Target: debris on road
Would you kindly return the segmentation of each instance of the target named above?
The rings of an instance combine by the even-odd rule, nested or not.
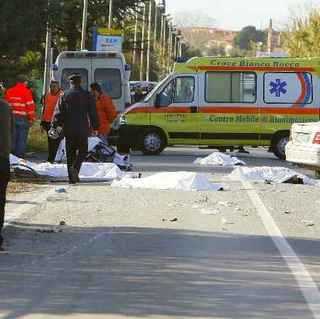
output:
[[[313,221],[309,220],[302,220],[302,223],[306,225],[307,227],[311,227],[315,226],[315,223]]]
[[[60,189],[56,189],[55,192],[60,194],[64,193],[67,193],[67,190],[64,188],[58,188]]]
[[[206,215],[217,215],[221,213],[219,210],[215,209],[201,209],[200,212],[201,214]]]
[[[230,221],[229,222],[226,218],[222,218],[221,221],[222,225],[234,225],[234,222]]]
[[[118,181],[114,181],[111,186],[118,188],[146,189],[167,190],[192,191],[219,191],[223,190],[223,186],[219,184],[214,184],[209,181],[205,174],[202,174],[190,172],[165,172],[159,173],[144,178],[138,179],[134,179],[126,177]]]
[[[177,222],[178,220],[178,218],[174,218],[169,221],[171,222]]]
[[[246,165],[246,163],[240,160],[236,157],[232,157],[226,154],[224,154],[219,152],[215,152],[210,155],[204,158],[199,158],[194,161],[194,164],[204,166],[215,166],[230,167],[242,165]]]

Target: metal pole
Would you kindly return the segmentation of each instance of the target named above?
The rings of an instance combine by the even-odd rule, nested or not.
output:
[[[144,53],[145,31],[145,25],[146,7],[144,3],[143,6],[143,11],[142,28],[141,46],[140,64],[140,81],[143,81],[144,77]]]
[[[163,50],[162,54],[163,52],[162,61],[163,61],[162,64],[164,70],[166,67],[166,57],[165,59],[167,48],[167,44],[166,37],[167,25],[166,16],[164,16],[164,22],[163,39]]]
[[[88,4],[88,0],[84,0],[83,3],[83,12],[82,25],[82,29],[81,46],[81,50],[84,50],[85,48],[86,36],[87,20]]]
[[[112,25],[112,16],[113,12],[112,14],[113,6],[113,0],[109,0],[109,12],[108,25],[108,29],[111,29]]]
[[[146,81],[149,81],[150,79],[150,63],[151,45],[151,37],[152,19],[152,0],[150,0],[149,3],[149,8],[148,25],[148,39],[147,56],[147,64],[146,77]]]
[[[177,38],[178,36],[176,32],[174,35],[174,47],[173,54],[174,62],[177,58]]]
[[[171,22],[168,27],[169,27],[168,40],[168,60],[167,71],[170,72],[172,59],[172,27]]]
[[[158,26],[158,11],[159,9],[157,4],[155,1],[155,14],[154,29],[154,42],[153,46],[155,49],[156,45],[157,38]]]
[[[163,30],[164,22],[163,24],[164,20],[163,16],[161,13],[160,20],[161,18],[160,34],[160,60],[162,56],[163,46]]]
[[[136,62],[137,46],[138,29],[138,12],[136,12],[135,17],[135,23],[134,40],[133,53],[132,62],[133,66],[134,66]]]
[[[49,86],[49,84],[50,78],[49,80],[50,74],[51,65],[50,58],[50,49],[51,47],[52,35],[49,20],[49,11],[50,1],[48,1],[48,17],[46,29],[46,37],[45,56],[45,63],[44,68],[43,83],[44,81],[43,90],[43,96],[46,94]]]

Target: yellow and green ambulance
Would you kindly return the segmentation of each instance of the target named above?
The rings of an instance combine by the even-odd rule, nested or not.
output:
[[[277,157],[285,159],[285,146],[289,140],[290,128],[293,123],[319,121],[320,93],[320,58],[303,59],[285,58],[229,58],[203,57],[191,59],[185,63],[176,64],[173,73],[169,75],[140,103],[135,104],[120,115],[114,124],[113,135],[120,145],[126,144],[134,149],[142,150],[146,154],[160,154],[167,146],[184,145],[208,146],[217,148],[228,147],[251,146],[270,146]]]

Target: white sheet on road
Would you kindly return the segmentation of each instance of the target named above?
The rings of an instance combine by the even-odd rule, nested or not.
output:
[[[58,162],[66,161],[66,152],[65,139],[63,139],[60,144],[55,158],[55,161]],[[101,139],[97,137],[89,137],[88,140],[88,152],[92,151],[101,141]]]
[[[88,180],[113,180],[122,178],[125,174],[118,168],[118,166],[112,163],[83,163],[79,176],[80,178]],[[51,164],[47,162],[39,164],[24,160],[16,157],[10,154],[10,165],[25,165],[33,169],[37,173],[42,176],[47,176],[55,178],[65,178],[68,176],[66,164]],[[19,168],[28,170],[22,166]]]
[[[113,187],[126,188],[146,189],[165,190],[194,191],[218,191],[223,189],[223,186],[218,184],[214,184],[209,181],[205,174],[202,174],[190,172],[161,172],[144,178],[136,179],[126,177],[119,181],[114,181],[111,186]]]
[[[251,167],[253,168],[245,167],[239,167],[234,170],[229,176],[230,179],[238,181],[240,180],[249,181],[258,181],[263,182],[268,181],[279,184],[287,182],[296,177],[303,180],[305,185],[320,186],[320,182],[317,181],[295,171],[291,169],[283,167]]]
[[[232,157],[229,155],[218,152],[215,152],[210,155],[204,158],[199,158],[194,161],[194,164],[204,166],[220,166],[227,167],[241,165],[246,165],[246,163],[240,160],[236,157]]]

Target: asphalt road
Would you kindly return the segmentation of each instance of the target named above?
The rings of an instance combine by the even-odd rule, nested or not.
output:
[[[210,154],[211,150],[180,148],[168,150],[158,157],[146,157],[136,154],[132,158],[136,171],[146,175],[158,171],[205,171],[212,181],[221,183],[226,187],[224,192],[189,192],[119,189],[104,185],[91,185],[65,186],[66,193],[56,193],[57,186],[40,186],[33,192],[10,197],[7,218],[10,222],[5,231],[7,252],[0,254],[0,318],[115,318],[200,318],[267,318],[295,318],[299,319],[320,318],[320,261],[319,238],[320,223],[319,206],[319,189],[311,186],[286,184],[276,185],[230,181],[227,177],[232,168],[201,168],[192,164],[195,159]],[[239,157],[250,166],[293,166],[278,160],[271,154],[259,148]]]

